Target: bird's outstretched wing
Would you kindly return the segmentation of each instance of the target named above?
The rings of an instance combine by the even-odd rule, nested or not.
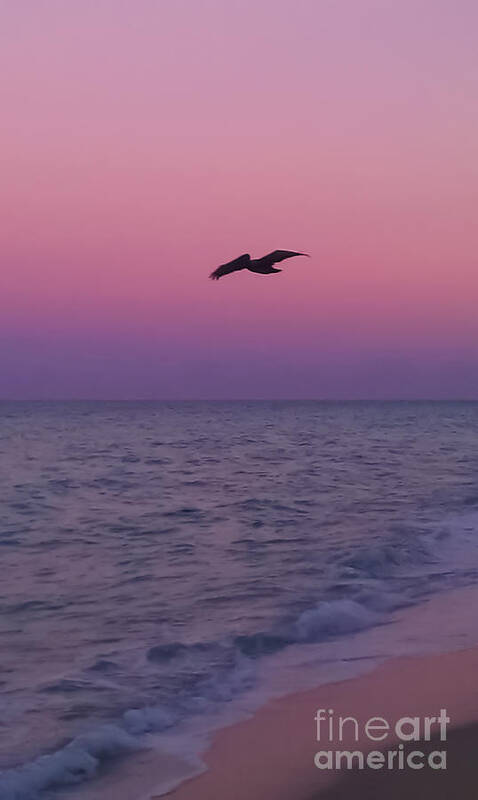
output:
[[[225,264],[221,265],[212,272],[209,277],[213,280],[216,280],[235,271],[246,269],[250,262],[250,254],[244,254]]]
[[[277,263],[289,258],[296,256],[308,256],[308,254],[292,251],[280,250],[276,250],[266,255],[259,260],[271,267],[273,263]]]

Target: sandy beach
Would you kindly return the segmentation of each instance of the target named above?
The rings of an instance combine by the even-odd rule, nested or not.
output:
[[[182,785],[170,794],[173,800],[270,800],[310,800],[317,798],[340,800],[351,797],[372,798],[381,796],[400,797],[406,791],[410,797],[475,797],[478,768],[476,757],[478,738],[478,711],[478,646],[447,653],[390,659],[371,672],[356,678],[323,686],[269,702],[251,718],[218,732],[205,756],[208,771]],[[431,741],[422,743],[411,741],[403,745],[405,756],[411,749],[423,751],[425,767],[418,769],[365,769],[360,772],[343,769],[318,769],[314,764],[314,755],[320,750],[387,751],[397,747],[397,738],[393,730],[378,744],[364,734],[364,725],[371,717],[382,717],[392,726],[402,717],[418,717],[422,736],[424,716],[437,717],[444,708],[450,721],[445,727],[446,741],[438,740],[438,723],[431,727]],[[359,727],[358,741],[354,724],[344,724],[342,742],[338,743],[336,730],[330,744],[327,738],[327,722],[322,724],[322,739],[317,742],[317,723],[314,719],[317,709],[332,710],[335,721],[342,717],[355,717]],[[428,767],[427,754],[433,750],[445,751],[446,770]],[[413,732],[410,725],[401,730]]]

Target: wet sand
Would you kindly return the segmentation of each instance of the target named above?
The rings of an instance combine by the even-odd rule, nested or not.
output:
[[[449,653],[391,659],[366,675],[291,695],[269,702],[251,718],[219,732],[205,756],[208,771],[184,783],[169,795],[174,800],[319,800],[341,800],[347,798],[403,797],[405,793],[411,798],[441,797],[474,798],[477,794],[478,772],[478,726],[470,724],[478,720],[478,647]],[[405,753],[412,748],[425,752],[436,749],[446,750],[447,770],[433,769],[426,764],[422,769],[365,769],[360,772],[333,769],[319,770],[314,764],[314,756],[318,750],[388,750],[398,746],[393,732],[377,744],[364,734],[364,725],[370,717],[380,716],[392,725],[402,716],[419,717],[422,728],[424,716],[437,716],[444,708],[451,721],[446,727],[447,741],[404,744]],[[318,709],[333,710],[336,722],[340,716],[356,718],[360,729],[357,742],[354,724],[344,725],[342,742],[337,742],[337,731],[329,744],[326,725],[322,727],[321,741],[317,742],[317,724],[314,718]]]

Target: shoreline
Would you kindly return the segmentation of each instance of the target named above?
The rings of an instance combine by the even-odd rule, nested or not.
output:
[[[478,699],[478,640],[475,634],[471,641],[444,652],[439,651],[392,655],[367,673],[292,693],[268,701],[251,717],[217,731],[202,758],[206,768],[200,775],[186,780],[167,794],[152,793],[153,800],[166,796],[172,800],[273,800],[339,799],[356,795],[355,782],[367,787],[365,797],[373,798],[374,786],[381,787],[387,782],[387,792],[397,784],[413,797],[416,788],[417,797],[426,797],[427,780],[436,797],[438,787],[450,784],[439,780],[446,772],[429,768],[377,771],[365,768],[363,772],[329,769],[318,770],[314,763],[314,756],[318,750],[388,750],[396,739],[392,733],[379,743],[373,742],[363,734],[365,723],[372,717],[381,717],[391,723],[404,716],[424,718],[438,716],[441,709],[446,709],[450,722],[447,735],[455,755],[453,764],[447,764],[446,775],[450,781],[450,770],[457,772],[456,743],[460,742],[460,752],[468,752],[478,736]],[[476,606],[477,589],[457,590],[460,602],[457,606],[450,597],[433,598],[422,606],[409,609],[403,619],[422,628],[428,616],[437,617],[448,628],[468,622],[459,611],[467,610],[471,617]],[[358,740],[352,723],[340,742],[317,742],[315,716],[317,709],[333,710],[335,718],[353,716],[359,724]],[[469,758],[468,771],[462,762],[455,779],[461,781],[460,798],[466,789],[463,780],[467,780],[475,795],[478,778],[478,766]],[[456,637],[465,636],[457,626]]]
[[[444,704],[451,716],[450,730],[478,719],[478,656],[478,586],[470,586],[433,595],[420,604],[399,609],[385,624],[296,650],[292,647],[280,655],[263,658],[259,690],[225,706],[218,716],[188,724],[181,730],[152,734],[149,747],[121,758],[106,761],[94,778],[63,790],[61,796],[73,800],[155,800],[166,797],[176,800],[289,800],[321,800],[322,794],[341,778],[340,772],[318,770],[313,763],[314,755],[320,748],[316,741],[314,716],[318,708],[334,708],[336,716],[355,715],[360,722],[374,716],[384,716],[392,721],[393,715],[435,715]],[[477,700],[471,709],[470,699],[475,696]],[[381,749],[382,743],[368,749]]]

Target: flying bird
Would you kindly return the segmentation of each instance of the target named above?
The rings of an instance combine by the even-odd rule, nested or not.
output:
[[[265,275],[275,273],[282,271],[273,267],[274,264],[295,256],[308,256],[308,254],[291,251],[281,250],[276,250],[259,259],[251,259],[250,254],[244,254],[233,260],[216,268],[209,276],[212,280],[219,280],[219,278],[240,270],[246,269],[252,272]]]

